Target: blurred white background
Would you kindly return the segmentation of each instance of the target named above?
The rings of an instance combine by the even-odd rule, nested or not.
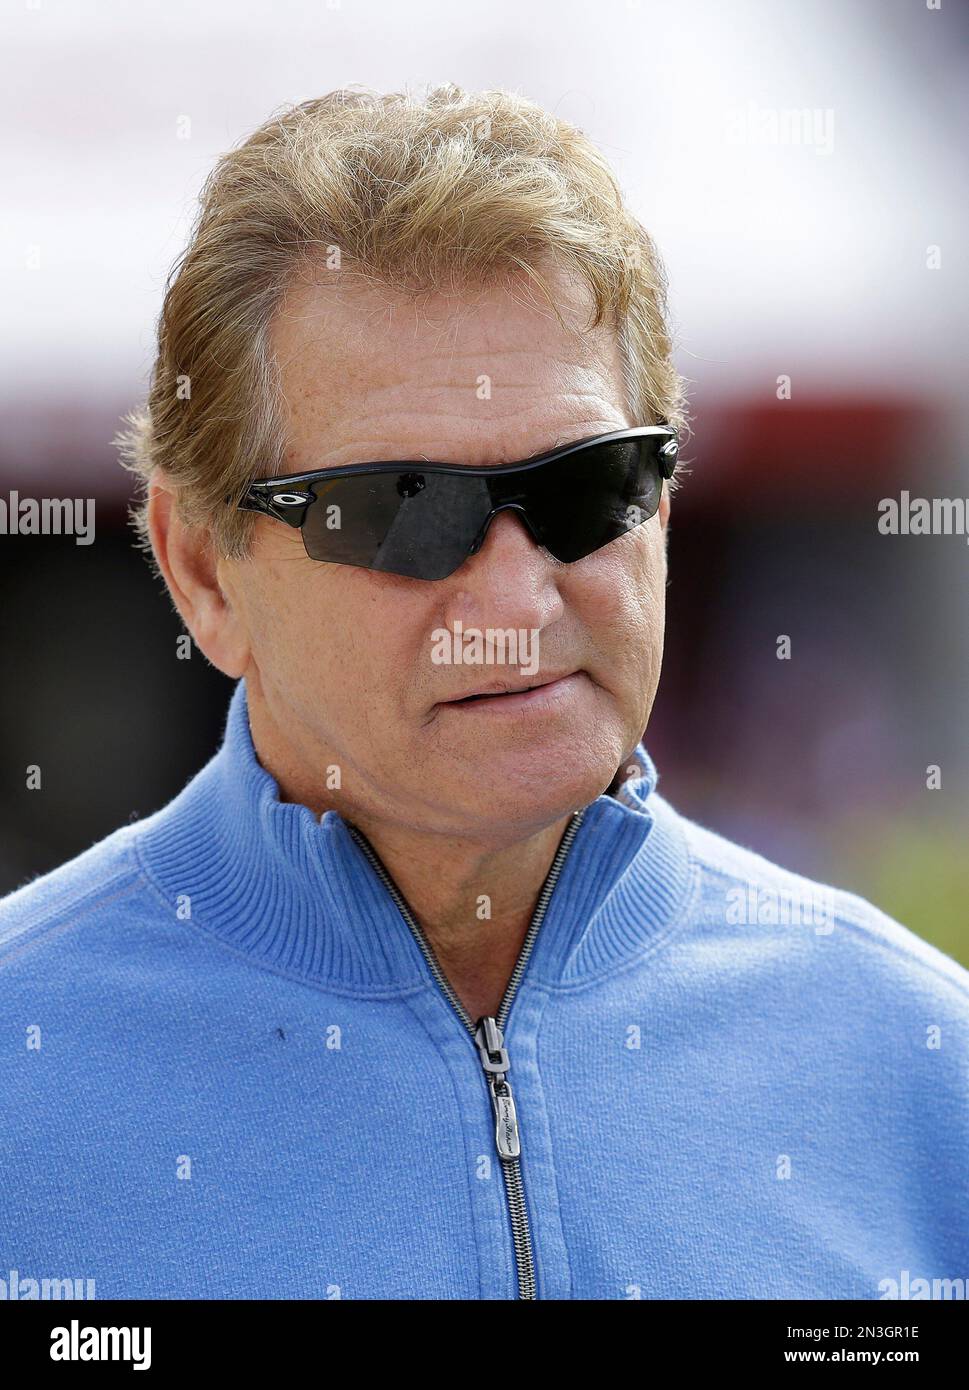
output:
[[[8,424],[27,431],[33,401],[136,397],[151,365],[153,328],[167,272],[186,239],[201,182],[216,157],[280,107],[352,83],[389,91],[430,81],[515,88],[582,127],[610,158],[636,211],[657,239],[668,266],[681,372],[712,391],[730,391],[784,371],[843,389],[892,380],[960,392],[965,363],[955,351],[967,313],[967,214],[963,172],[969,84],[965,83],[969,6],[945,0],[937,11],[921,0],[682,0],[668,5],[644,0],[489,0],[488,5],[456,7],[442,0],[329,0],[167,0],[163,4],[112,0],[5,0],[0,95],[4,151],[2,292],[4,329],[0,400],[15,416]],[[768,123],[800,112],[807,143],[773,143]],[[927,246],[941,247],[941,270],[926,269]]]

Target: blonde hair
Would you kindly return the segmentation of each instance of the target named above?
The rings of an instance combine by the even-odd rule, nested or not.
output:
[[[181,514],[190,525],[208,525],[223,555],[246,556],[255,516],[228,505],[254,477],[279,472],[286,444],[279,371],[270,346],[271,325],[284,295],[304,266],[338,255],[341,271],[403,294],[497,282],[506,273],[524,272],[556,308],[540,268],[551,263],[583,277],[595,303],[590,329],[606,321],[616,331],[628,407],[637,425],[664,421],[688,431],[683,380],[674,369],[666,316],[666,277],[652,239],[628,210],[605,159],[582,132],[519,95],[503,91],[468,93],[449,83],[420,95],[342,89],[286,109],[221,158],[206,180],[189,244],[170,274],[158,327],[158,347],[146,405],[124,417],[125,428],[114,438],[123,464],[143,481],[131,518],[147,550],[147,481],[158,467],[176,484]]]

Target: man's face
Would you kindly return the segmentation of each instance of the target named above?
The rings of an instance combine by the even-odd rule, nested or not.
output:
[[[279,746],[323,786],[327,764],[341,768],[340,810],[363,810],[380,821],[483,840],[503,841],[538,831],[605,790],[647,726],[660,672],[664,624],[666,491],[660,515],[576,563],[561,563],[538,546],[512,511],[495,516],[481,550],[444,581],[425,581],[308,559],[299,532],[273,520],[257,519],[251,558],[219,562],[220,583],[249,635],[247,684]],[[566,333],[550,310],[518,288],[412,300],[369,290],[338,288],[324,280],[291,290],[273,333],[289,418],[286,473],[354,463],[416,459],[479,466],[510,462],[582,438],[628,427],[618,352],[611,331]],[[537,632],[537,672],[520,651],[518,664],[437,664],[433,633],[461,627]],[[531,685],[559,672],[577,672],[552,701],[444,703],[494,679]],[[556,299],[570,328],[587,322],[588,291],[559,278]]]

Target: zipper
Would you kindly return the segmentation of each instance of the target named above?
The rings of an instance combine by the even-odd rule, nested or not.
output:
[[[495,1145],[502,1169],[515,1256],[519,1301],[536,1299],[534,1259],[520,1163],[521,1141],[516,1107],[508,1076],[510,1061],[502,1033],[567,854],[584,817],[584,808],[574,813],[563,835],[543,886],[519,955],[496,1014],[473,1021],[443,973],[431,945],[400,892],[365,836],[351,823],[347,827],[389,893],[420,948],[432,975],[477,1048],[489,1092],[495,1124]]]

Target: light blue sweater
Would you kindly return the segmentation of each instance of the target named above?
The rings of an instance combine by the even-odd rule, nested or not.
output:
[[[495,1099],[479,1048],[423,948],[419,930],[363,838],[339,816],[285,803],[253,754],[243,681],[233,695],[224,746],[172,803],[0,901],[0,1296],[44,1296],[43,1279],[93,1280],[97,1298],[514,1299],[542,1299],[908,1297],[916,1279],[969,1279],[969,973],[860,899],[804,880],[682,818],[655,792],[656,770],[640,745],[641,778],[595,800],[569,826],[539,905],[503,1036],[483,1038]]]

